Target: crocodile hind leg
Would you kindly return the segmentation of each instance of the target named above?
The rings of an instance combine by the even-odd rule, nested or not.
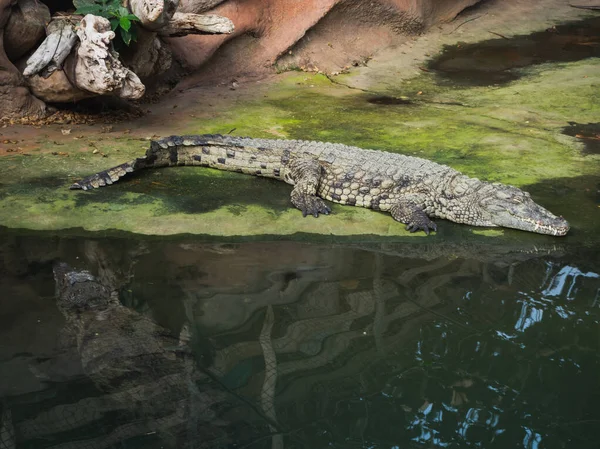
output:
[[[407,197],[400,199],[400,200],[390,208],[390,212],[393,218],[398,221],[407,225],[405,229],[414,232],[422,229],[428,236],[431,230],[437,231],[437,225],[432,221],[429,218],[423,209],[418,204],[416,198]]]
[[[316,196],[317,191],[322,173],[322,168],[316,159],[294,159],[290,161],[288,168],[290,177],[294,182],[294,188],[291,193],[291,201],[294,206],[302,211],[304,217],[311,215],[318,217],[319,213],[327,215],[331,212],[330,207],[320,198]]]

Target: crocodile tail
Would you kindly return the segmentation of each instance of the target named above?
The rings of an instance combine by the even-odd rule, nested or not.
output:
[[[119,165],[84,178],[81,180],[74,183],[70,187],[71,190],[78,189],[88,190],[112,184],[127,174],[139,169],[141,164],[138,161],[146,158],[139,158],[132,161],[124,163]]]
[[[146,168],[154,168],[172,165],[169,154],[178,150],[173,145],[169,146],[165,144],[166,138],[159,141],[151,141],[150,146],[144,157],[137,158],[133,160],[94,174],[72,184],[69,189],[75,190],[76,189],[89,190],[113,184],[127,174]]]
[[[155,141],[151,141],[145,156],[133,160],[94,174],[72,184],[69,189],[80,189],[87,190],[113,184],[128,173],[134,172],[146,168],[153,168],[183,165],[200,165],[200,156],[192,156],[192,162],[179,158],[179,152],[182,147],[191,147],[205,145],[223,145],[225,138],[220,135],[198,135],[196,136],[171,136]]]

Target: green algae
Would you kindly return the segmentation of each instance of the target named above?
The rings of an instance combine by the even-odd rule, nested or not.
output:
[[[501,86],[466,87],[441,85],[433,73],[425,73],[396,87],[364,92],[333,83],[326,76],[294,72],[282,75],[254,98],[173,122],[171,134],[229,132],[253,137],[306,139],[336,142],[424,157],[453,167],[475,177],[526,187],[542,205],[574,222],[576,234],[591,239],[598,229],[596,204],[572,186],[590,189],[597,182],[600,165],[596,154],[583,154],[580,141],[560,133],[568,121],[594,122],[600,114],[599,73],[596,60],[542,65],[524,71],[518,81]],[[42,152],[27,156],[12,156],[1,159],[0,225],[16,228],[48,229],[82,228],[91,231],[114,229],[136,233],[165,235],[187,233],[218,236],[309,235],[408,237],[424,237],[422,233],[411,234],[387,215],[364,209],[334,205],[332,216],[304,219],[289,203],[290,187],[283,183],[220,171],[190,167],[145,171],[113,186],[92,192],[68,191],[68,186],[76,179],[142,155],[149,143],[144,139],[101,135],[63,141],[58,146],[51,141],[38,142]],[[470,238],[473,234],[506,239],[524,239],[524,233],[508,230],[485,230],[440,221],[438,234],[429,238]],[[412,102],[391,104],[369,101],[381,93]],[[527,235],[527,239],[549,237]]]
[[[473,229],[472,232],[475,235],[479,235],[491,237],[496,237],[503,236],[505,232],[501,229],[489,228],[491,229]]]

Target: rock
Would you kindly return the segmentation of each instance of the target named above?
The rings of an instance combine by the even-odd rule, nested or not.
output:
[[[63,103],[80,101],[80,100],[94,96],[95,94],[81,90],[73,85],[63,70],[56,70],[49,76],[45,78],[37,74],[28,78],[29,87],[35,96],[47,102]]]
[[[9,20],[14,2],[13,0],[0,0],[0,117],[41,116],[45,114],[45,104],[31,95],[29,91],[25,86],[25,80],[17,69],[11,62],[6,55],[3,42],[4,28]]]
[[[51,19],[49,8],[38,0],[19,0],[17,4],[13,7],[12,13],[4,31],[4,42],[6,54],[10,60],[15,61],[32,49],[46,36],[45,28]]]

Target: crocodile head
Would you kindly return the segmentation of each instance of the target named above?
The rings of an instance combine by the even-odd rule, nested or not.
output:
[[[64,310],[85,310],[90,309],[101,310],[108,306],[110,298],[110,293],[106,287],[99,283],[93,275],[85,270],[79,271],[75,270],[65,263],[58,262],[54,264],[53,270],[56,287],[56,294],[58,305]]]
[[[568,223],[564,218],[556,216],[533,201],[529,193],[512,186],[500,184],[490,184],[484,183],[483,187],[478,190],[476,206],[478,217],[484,222],[481,226],[495,226],[513,228],[526,231],[557,236],[562,236],[566,235],[570,227]]]

